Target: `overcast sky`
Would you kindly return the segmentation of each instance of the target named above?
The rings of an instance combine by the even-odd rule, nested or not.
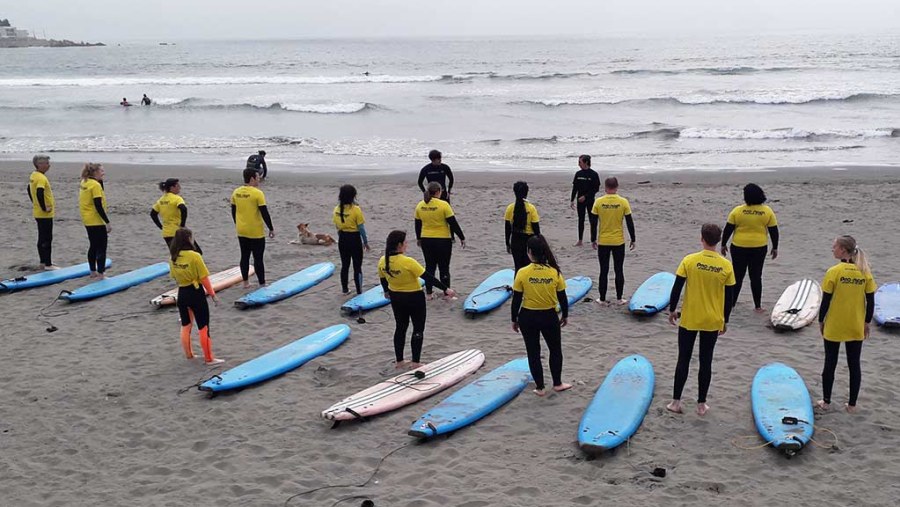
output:
[[[900,0],[144,0],[1,0],[0,18],[9,18],[16,27],[47,33],[47,37],[97,41],[137,39],[250,39],[275,38],[398,36],[587,35],[645,35],[831,31],[900,33]]]

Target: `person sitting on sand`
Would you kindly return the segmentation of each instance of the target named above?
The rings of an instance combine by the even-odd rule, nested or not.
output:
[[[725,334],[733,302],[732,288],[736,284],[732,264],[715,250],[722,234],[720,227],[714,224],[704,224],[701,229],[701,251],[684,257],[677,269],[675,282],[671,292],[668,319],[669,323],[674,326],[681,320],[678,329],[678,355],[674,381],[673,400],[666,406],[669,411],[682,413],[682,392],[687,379],[694,345],[698,332],[700,336],[697,415],[703,416],[709,409],[706,400],[711,381],[713,354],[718,335]],[[680,315],[676,311],[682,290],[686,285],[685,298]]]
[[[627,301],[623,297],[625,279],[624,275],[625,239],[622,224],[624,218],[630,238],[629,250],[635,250],[635,229],[630,206],[628,200],[618,195],[618,180],[614,177],[605,179],[605,195],[597,199],[594,203],[590,214],[597,217],[597,228],[591,231],[592,248],[597,250],[600,269],[598,288],[600,297],[596,302],[605,306],[609,304],[606,300],[610,255],[612,255],[614,263],[616,298],[619,305],[624,305]]]
[[[144,106],[149,106],[152,104],[152,100],[145,94],[143,94],[143,97],[141,101],[141,105]]]
[[[542,367],[540,338],[542,334],[549,350],[549,361],[554,391],[560,392],[572,388],[571,384],[563,383],[561,379],[563,360],[561,344],[561,328],[566,326],[568,313],[568,299],[565,292],[566,283],[548,243],[543,236],[535,235],[527,240],[527,255],[531,262],[516,273],[513,287],[512,306],[512,330],[521,333],[525,343],[530,371],[535,383],[534,393],[539,396],[545,396],[545,387]],[[561,319],[557,314],[557,305],[561,310]]]
[[[822,375],[823,399],[816,402],[816,407],[823,410],[830,409],[832,387],[841,343],[844,342],[850,376],[850,391],[846,410],[851,413],[857,411],[857,400],[861,383],[861,370],[860,359],[863,342],[870,335],[870,324],[874,313],[876,285],[866,255],[852,236],[845,235],[835,239],[832,248],[833,257],[841,261],[826,272],[822,285],[823,298],[819,313],[820,331],[824,339],[825,359]]]
[[[123,97],[122,101],[120,103],[121,106],[126,107],[131,107],[132,105],[126,100],[128,99]]]

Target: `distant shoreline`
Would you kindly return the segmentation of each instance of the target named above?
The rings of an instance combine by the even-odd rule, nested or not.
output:
[[[0,40],[0,48],[8,48],[12,49],[17,48],[44,47],[58,48],[63,47],[104,47],[107,45],[99,42],[95,43],[82,41],[78,42],[67,40],[26,38],[22,39]]]

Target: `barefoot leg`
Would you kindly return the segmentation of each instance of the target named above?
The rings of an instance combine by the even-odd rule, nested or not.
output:
[[[708,404],[704,403],[698,403],[697,408],[697,413],[699,416],[703,416],[708,412],[709,408]]]
[[[666,405],[666,409],[674,413],[681,413],[683,412],[682,407],[681,400],[673,400],[673,401]]]

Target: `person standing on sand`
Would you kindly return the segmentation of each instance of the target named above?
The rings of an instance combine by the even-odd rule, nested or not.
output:
[[[107,214],[107,206],[104,185],[105,170],[101,164],[87,163],[82,170],[79,191],[79,208],[82,221],[86,229],[89,242],[89,248],[87,254],[91,278],[105,279],[106,263],[106,254],[108,242],[108,235],[111,231],[110,221]]]
[[[244,289],[249,288],[249,268],[250,256],[253,256],[255,271],[260,287],[266,286],[265,269],[263,258],[266,244],[266,235],[263,228],[264,222],[269,231],[268,238],[275,239],[274,227],[269,214],[264,194],[259,188],[260,174],[254,169],[248,168],[243,171],[243,180],[245,184],[234,191],[231,198],[231,215],[235,225],[241,252],[240,265]]]
[[[451,298],[456,296],[456,292],[429,273],[414,259],[405,255],[408,247],[405,232],[396,230],[387,236],[384,256],[379,259],[378,266],[379,278],[385,295],[390,301],[395,321],[394,344],[396,367],[400,368],[408,364],[414,368],[420,366],[427,311],[424,294],[419,281],[420,276],[430,286],[435,286],[444,291],[445,296]],[[404,362],[404,351],[406,340],[406,334],[410,321],[414,324],[410,342],[411,348],[411,363]]]
[[[32,213],[37,224],[38,234],[37,246],[40,262],[45,270],[54,270],[59,268],[52,264],[52,258],[53,221],[55,214],[55,201],[49,180],[46,175],[50,168],[50,157],[43,155],[36,155],[32,158],[35,170],[31,173],[27,187],[29,198],[32,204]]]
[[[426,188],[424,183],[427,179],[428,183],[436,182],[440,184],[442,191],[440,195],[440,199],[446,202],[450,203],[450,196],[454,183],[454,178],[451,170],[449,166],[442,163],[442,155],[440,151],[436,150],[430,150],[429,155],[430,163],[424,166],[420,171],[418,179],[418,185],[421,191],[425,192]]]
[[[682,413],[681,393],[687,380],[694,345],[698,332],[700,337],[697,414],[703,416],[709,409],[706,399],[711,380],[713,354],[718,336],[725,334],[733,302],[732,289],[735,283],[732,264],[715,250],[721,238],[721,229],[716,224],[704,224],[701,229],[701,251],[684,257],[676,272],[676,278],[670,297],[668,320],[671,325],[678,326],[678,355],[674,381],[673,400],[665,408],[676,413]],[[685,299],[680,315],[676,311],[682,290],[686,286]]]
[[[338,232],[338,246],[341,262],[340,280],[343,294],[349,294],[349,271],[352,260],[355,289],[357,294],[362,294],[362,271],[363,251],[369,251],[364,215],[360,207],[355,202],[357,191],[354,186],[349,184],[339,187],[339,204],[335,208],[333,214],[333,222]]]
[[[734,303],[736,304],[741,290],[744,277],[748,270],[755,311],[759,313],[766,311],[761,307],[762,285],[762,272],[768,248],[768,238],[772,240],[772,261],[778,257],[779,233],[776,216],[770,207],[764,204],[766,200],[765,192],[757,185],[750,182],[743,190],[745,204],[736,207],[729,213],[723,235],[721,250],[722,255],[727,255],[728,251],[727,242],[734,232],[731,250],[732,259],[735,271],[736,281],[734,292]]]
[[[578,218],[578,240],[575,246],[583,246],[583,239],[585,215],[588,214],[589,222],[592,231],[597,228],[596,216],[587,213],[592,207],[601,184],[599,174],[591,168],[591,156],[585,154],[580,156],[578,161],[579,169],[575,174],[573,181],[573,186],[570,201],[570,208],[575,210],[577,206]]]
[[[630,205],[628,200],[618,195],[618,180],[614,176],[605,180],[605,195],[595,200],[590,212],[593,217],[597,217],[595,221],[597,228],[591,232],[591,240],[592,248],[597,250],[600,267],[600,271],[598,287],[600,297],[596,302],[602,305],[607,305],[606,296],[608,282],[609,262],[610,254],[614,262],[616,297],[618,304],[623,305],[627,302],[623,297],[625,279],[624,274],[625,241],[622,223],[624,218],[630,238],[629,250],[635,250],[635,230]]]
[[[253,169],[257,171],[260,175],[261,180],[265,180],[267,176],[267,165],[265,160],[266,152],[263,150],[259,150],[257,154],[252,155],[247,159],[246,169]]]
[[[527,241],[534,235],[540,235],[539,216],[536,207],[527,200],[529,188],[526,182],[520,181],[513,184],[513,191],[515,195],[515,202],[507,206],[504,216],[505,232],[505,241],[507,252],[512,255],[516,272],[531,262],[527,253]]]
[[[150,214],[151,219],[160,230],[168,248],[170,246],[177,230],[186,226],[188,212],[185,201],[180,195],[181,188],[179,179],[170,178],[158,184],[159,188],[163,194],[152,207]],[[202,251],[195,242],[192,248],[202,255]]]
[[[840,261],[827,271],[822,284],[823,298],[819,313],[820,332],[824,339],[825,359],[822,375],[823,399],[816,403],[817,408],[826,410],[830,408],[834,374],[838,360],[840,344],[844,342],[850,376],[850,390],[846,410],[852,413],[857,410],[857,400],[861,384],[861,366],[860,361],[863,342],[870,334],[870,324],[874,314],[876,285],[866,255],[852,236],[844,235],[835,239],[832,248],[833,257]]]
[[[445,286],[450,286],[450,265],[452,253],[452,233],[460,238],[462,248],[466,248],[465,236],[458,223],[450,204],[438,198],[442,190],[440,184],[435,181],[428,184],[423,199],[416,207],[414,217],[414,223],[418,245],[422,250],[425,261],[425,269],[432,277],[438,268],[440,272],[440,280]],[[432,285],[426,278],[426,299],[433,299]]]
[[[543,236],[536,235],[527,240],[527,253],[531,263],[518,271],[514,279],[512,302],[512,328],[514,332],[521,332],[525,343],[530,371],[535,383],[534,393],[539,396],[545,396],[540,339],[542,334],[549,350],[549,361],[554,391],[560,392],[572,388],[571,384],[563,383],[561,379],[563,360],[561,344],[561,328],[567,326],[568,306],[568,299],[566,295],[566,284],[553,253]],[[561,319],[557,314],[557,305],[561,311]]]

